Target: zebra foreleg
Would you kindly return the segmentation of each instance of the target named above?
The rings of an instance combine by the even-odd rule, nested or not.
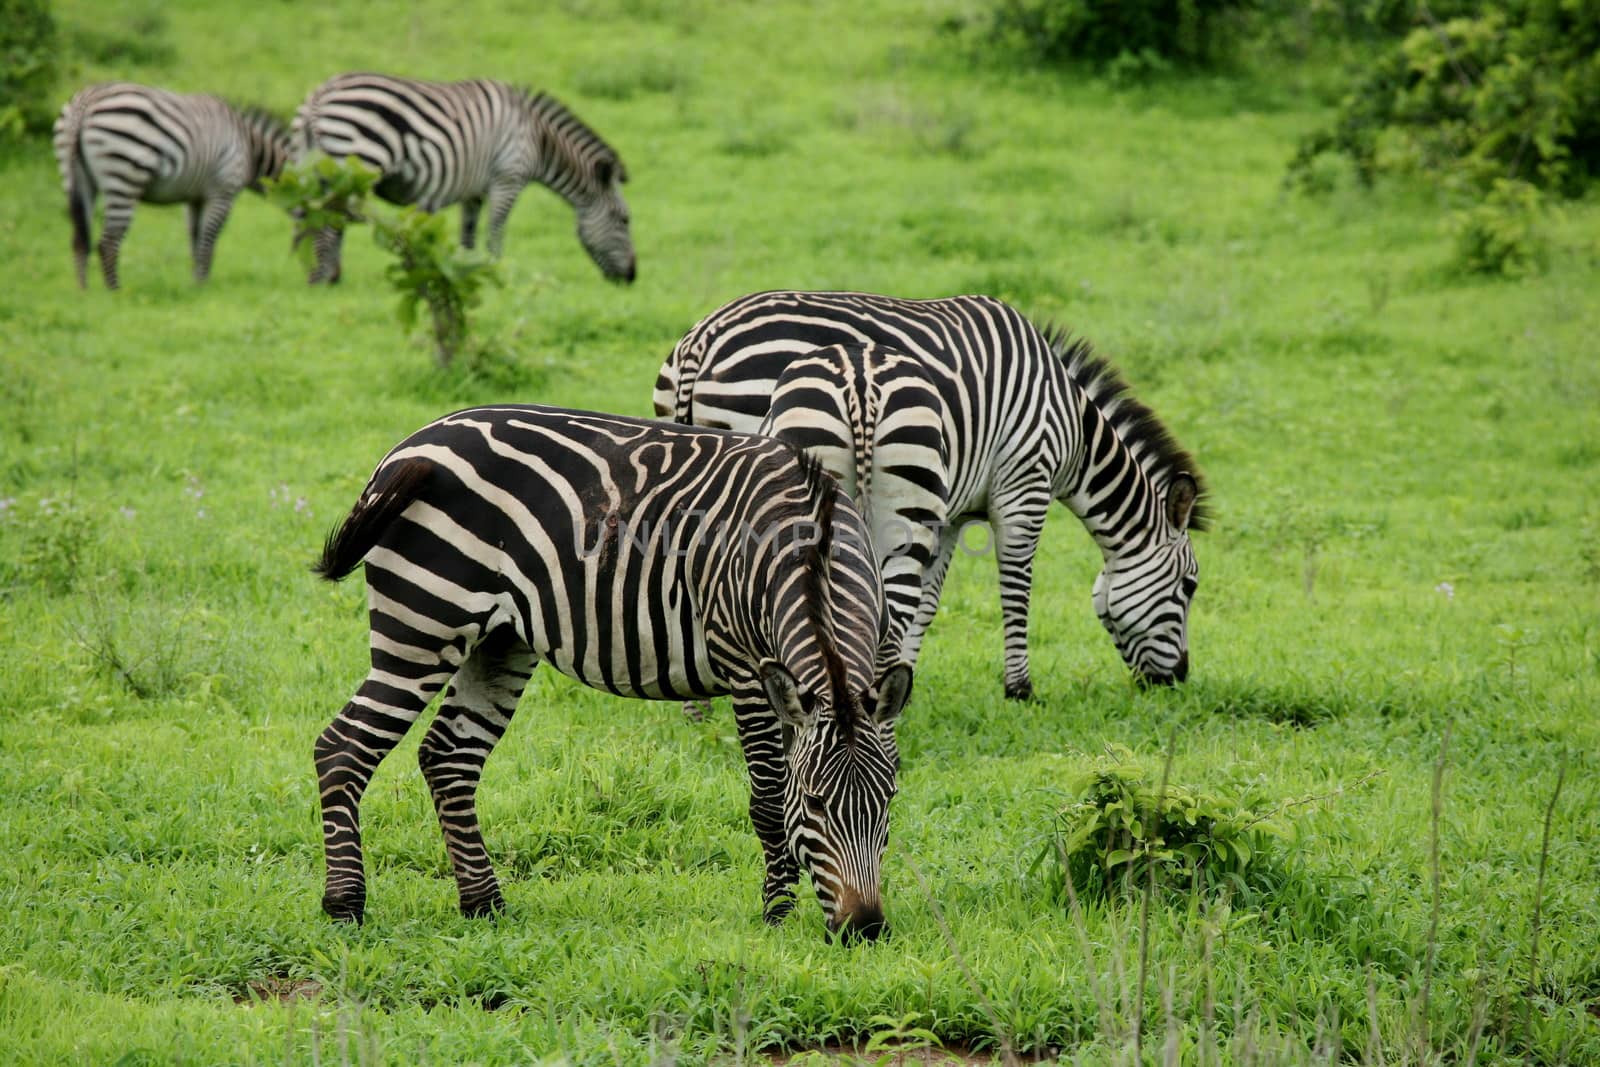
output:
[[[781,922],[793,908],[799,875],[798,866],[787,844],[783,810],[783,800],[787,771],[780,724],[768,705],[765,693],[758,681],[753,678],[736,683],[732,695],[735,721],[751,784],[750,814],[755,831],[763,849],[766,871],[763,889],[763,919],[774,926]]]
[[[472,197],[461,200],[461,247],[469,250],[475,247],[477,229],[483,206],[483,197]]]
[[[998,571],[1004,641],[1004,689],[1007,699],[1030,700],[1033,694],[1029,668],[1028,627],[1034,557],[1051,498],[1047,484],[1041,481],[1022,485],[997,493],[992,497],[990,514]]]
[[[431,792],[458,887],[461,912],[471,918],[502,912],[504,900],[483,840],[475,800],[485,761],[506,730],[537,660],[526,644],[513,637],[502,641],[491,638],[479,646],[458,670],[442,705],[419,748],[418,761]]]
[[[97,246],[104,282],[108,290],[119,289],[118,262],[120,245],[130,227],[134,204],[133,199],[107,194],[105,201],[105,210],[102,234]]]
[[[198,206],[192,202],[188,205],[194,280],[202,284],[208,279],[212,264],[216,242],[230,213],[234,198],[233,194],[223,194],[202,202]]]
[[[436,662],[430,665],[409,663],[406,678],[375,668],[334,721],[320,734],[314,749],[321,801],[326,864],[324,911],[335,920],[362,922],[366,893],[359,811],[360,802],[377,766],[400,739],[451,674],[451,669]]]

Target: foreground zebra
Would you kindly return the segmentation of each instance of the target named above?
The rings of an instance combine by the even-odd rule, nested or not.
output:
[[[1150,410],[1131,397],[1113,368],[1083,341],[1041,331],[1002,301],[976,295],[918,302],[860,293],[767,292],[738,299],[706,317],[680,341],[658,375],[654,405],[682,423],[749,430],[760,424],[783,370],[803,352],[828,344],[877,342],[919,359],[936,381],[945,405],[950,445],[948,515],[915,619],[906,634],[907,662],[914,663],[965,520],[988,518],[998,564],[1005,647],[1004,688],[1008,698],[1032,696],[1026,635],[1034,556],[1050,500],[1060,500],[1078,516],[1101,549],[1105,566],[1094,584],[1093,606],[1124,660],[1143,681],[1181,682],[1188,674],[1187,618],[1198,575],[1188,531],[1206,527],[1205,492],[1191,457],[1179,447]]]
[[[627,696],[672,700],[730,693],[751,783],[750,814],[765,854],[764,915],[775,923],[790,910],[800,865],[809,871],[831,931],[874,939],[885,930],[880,901],[880,868],[898,765],[893,725],[910,692],[910,668],[872,673],[881,631],[881,583],[861,517],[830,477],[786,444],[758,436],[681,428],[643,420],[526,405],[458,411],[417,431],[384,457],[348,518],[330,536],[316,570],[335,581],[366,560],[372,670],[316,744],[327,866],[324,909],[337,919],[362,919],[366,892],[357,807],[374,770],[440,689],[451,683],[418,754],[438,812],[465,915],[492,913],[504,905],[479,827],[474,800],[484,761],[505,730],[532,671],[540,661],[594,687]]]
[[[105,198],[104,227],[97,249],[106,287],[118,289],[118,253],[137,201],[161,204],[185,203],[187,210],[194,278],[202,283],[209,277],[215,244],[240,190],[261,191],[261,180],[279,176],[291,152],[288,131],[275,117],[256,109],[238,110],[215,96],[181,94],[128,82],[86,86],[68,101],[54,126],[54,151],[63,180],[73,229],[73,250],[78,284],[86,289],[92,213],[97,194]]]
[[[579,240],[608,279],[633,282],[637,265],[630,235],[628,209],[619,189],[628,176],[617,153],[556,99],[483,78],[442,84],[368,72],[337,75],[311,91],[292,122],[295,143],[301,155],[319,151],[335,158],[354,157],[381,172],[374,192],[393,204],[414,204],[431,213],[461,202],[461,245],[474,248],[478,221],[486,199],[489,205],[488,251],[499,257],[508,216],[524,185],[538,181],[564,198],[577,211]],[[311,282],[339,280],[341,231],[329,229],[316,234],[317,260]]]

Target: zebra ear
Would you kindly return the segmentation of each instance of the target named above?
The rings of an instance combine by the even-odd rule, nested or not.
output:
[[[873,713],[875,720],[881,725],[891,724],[899,717],[911,695],[913,679],[912,667],[902,662],[889,669],[878,681],[876,688],[876,706]]]
[[[1168,487],[1166,505],[1167,517],[1172,526],[1180,532],[1187,530],[1197,496],[1197,484],[1191,476],[1185,473],[1180,473],[1174,477]]]
[[[766,660],[760,665],[759,672],[770,706],[783,725],[795,728],[809,725],[811,719],[803,705],[798,685],[792,674],[781,664],[774,660]]]

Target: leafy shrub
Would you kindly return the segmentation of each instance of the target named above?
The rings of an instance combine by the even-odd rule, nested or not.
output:
[[[313,236],[324,227],[342,231],[355,223],[370,222],[378,245],[395,257],[385,275],[400,294],[399,319],[408,330],[414,326],[419,308],[429,311],[437,359],[441,366],[447,366],[469,336],[468,312],[480,303],[485,283],[500,283],[498,269],[486,253],[461,249],[447,232],[444,218],[409,207],[397,212],[367,206],[367,198],[380,174],[356,159],[317,156],[286,168],[279,179],[265,182],[269,197],[296,219],[295,247],[309,266],[315,254]]]
[[[287,211],[296,222],[293,246],[309,270],[315,257],[314,243],[310,239],[321,229],[345,230],[353,223],[365,221],[364,202],[380,176],[377,170],[354,158],[336,159],[323,155],[317,155],[285,167],[278,179],[264,179],[263,184],[269,200]]]
[[[53,119],[56,102],[53,98],[57,78],[58,58],[58,37],[48,0],[0,0],[0,143],[19,139],[29,134],[47,130]]]
[[[0,600],[27,586],[33,586],[55,595],[69,594],[76,587],[96,538],[97,531],[90,517],[69,492],[65,497],[40,498],[32,508],[19,507],[13,497],[0,498]]]
[[[388,279],[400,293],[399,318],[408,329],[414,326],[419,306],[428,308],[437,356],[440,366],[447,366],[468,336],[468,311],[480,304],[484,284],[501,282],[496,266],[485,252],[462,249],[447,232],[444,218],[408,207],[396,215],[377,215],[371,219],[378,245],[396,257],[385,272]]]
[[[1454,262],[1459,269],[1471,273],[1518,276],[1542,266],[1546,255],[1546,243],[1539,228],[1543,212],[1543,200],[1539,190],[1527,182],[1497,179],[1488,195],[1477,205],[1454,213],[1448,222],[1455,237]]]
[[[1365,182],[1384,170],[1418,170],[1487,190],[1498,177],[1523,181],[1576,196],[1600,170],[1600,0],[1511,0],[1440,22],[1431,18],[1392,44],[1344,98],[1333,126],[1306,136],[1289,168],[1292,180],[1309,172],[1313,160],[1327,151],[1349,154]]]
[[[1097,63],[1117,62],[1120,76],[1152,71],[1164,61],[1189,65],[1204,65],[1217,58],[1228,36],[1220,31],[1227,18],[1247,9],[1250,0],[1007,0],[996,0],[989,14],[989,32],[994,41],[1049,65],[1079,58]]]
[[[1187,892],[1192,886],[1209,887],[1228,882],[1244,888],[1262,871],[1261,856],[1269,851],[1275,838],[1290,836],[1290,826],[1277,820],[1277,810],[1260,814],[1233,799],[1168,782],[1161,790],[1140,770],[1117,764],[1098,769],[1081,788],[1078,800],[1058,811],[1058,822],[1034,862],[1034,870],[1045,869],[1055,894],[1064,897],[1066,879],[1078,894],[1095,898],[1108,896],[1118,887],[1137,893],[1152,880],[1165,892]]]

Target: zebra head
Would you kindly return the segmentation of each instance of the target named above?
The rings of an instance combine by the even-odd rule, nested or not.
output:
[[[1191,475],[1179,473],[1169,480],[1154,537],[1109,556],[1094,585],[1093,600],[1096,613],[1125,661],[1140,681],[1163,685],[1184,681],[1188,675],[1187,618],[1196,589],[1198,569],[1189,535],[1189,526],[1198,494],[1198,484]]]
[[[601,156],[592,163],[593,190],[591,195],[577,204],[578,236],[585,249],[606,277],[613,281],[632,283],[636,276],[636,258],[630,234],[630,214],[619,187],[627,180],[626,170],[621,161],[613,156]]]
[[[852,693],[842,683],[842,672],[830,672],[837,680],[819,692],[807,692],[784,666],[770,659],[762,664],[760,674],[767,696],[783,727],[787,770],[784,806],[785,835],[796,862],[809,871],[830,932],[847,941],[858,937],[872,941],[888,934],[880,897],[882,859],[887,845],[889,804],[895,793],[899,758],[893,727],[911,692],[912,669],[902,663],[885,672],[866,692]]]

